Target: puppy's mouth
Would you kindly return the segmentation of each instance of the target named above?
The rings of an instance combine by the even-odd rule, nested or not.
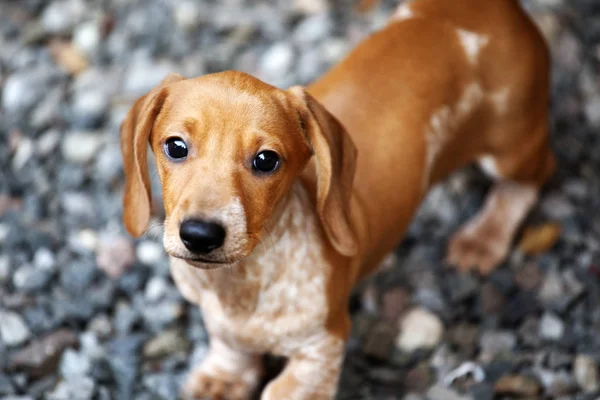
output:
[[[224,260],[218,259],[211,259],[195,256],[184,256],[179,254],[167,253],[171,256],[175,258],[180,259],[186,262],[190,265],[197,268],[206,269],[215,269],[223,267],[230,266],[238,261],[237,259],[235,260],[228,259]]]

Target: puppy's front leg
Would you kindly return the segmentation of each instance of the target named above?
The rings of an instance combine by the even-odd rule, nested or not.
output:
[[[262,395],[260,400],[329,400],[335,397],[344,354],[344,341],[336,336],[325,332],[312,339],[308,345],[302,345],[298,353],[291,356],[283,372],[267,386]]]
[[[263,369],[261,356],[243,353],[233,349],[216,337],[211,337],[209,351],[205,359],[200,365],[195,367],[189,375],[182,391],[182,397],[186,399],[202,399],[206,398],[224,400],[247,400],[251,398],[257,387],[262,376]]]

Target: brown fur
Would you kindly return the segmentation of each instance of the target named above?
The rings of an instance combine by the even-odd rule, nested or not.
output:
[[[417,0],[401,5],[387,27],[371,36],[323,77],[308,88],[277,89],[243,73],[229,71],[191,79],[173,76],[136,102],[122,126],[122,146],[126,176],[124,222],[131,235],[140,236],[147,228],[150,211],[150,189],[146,160],[146,146],[149,141],[157,160],[166,213],[164,244],[171,258],[172,276],[185,297],[201,306],[211,338],[211,349],[206,361],[191,373],[184,391],[190,397],[210,396],[221,399],[246,399],[251,395],[262,373],[258,354],[269,352],[289,357],[287,368],[263,392],[262,399],[328,399],[334,396],[350,324],[346,301],[356,282],[373,271],[399,241],[429,187],[467,163],[478,162],[498,181],[482,211],[450,240],[449,261],[465,271],[474,267],[485,273],[497,266],[508,252],[515,231],[535,201],[539,189],[554,171],[554,159],[548,147],[547,116],[549,56],[542,38],[515,0],[482,1],[476,0]],[[212,263],[199,262],[181,243],[178,233],[182,220],[195,217],[217,218],[226,225],[228,238],[223,247],[207,255]],[[252,157],[263,148],[278,152],[282,160],[281,168],[271,175],[258,176],[251,171]],[[162,147],[167,137],[182,137],[190,149],[186,161],[176,164],[164,156]]]

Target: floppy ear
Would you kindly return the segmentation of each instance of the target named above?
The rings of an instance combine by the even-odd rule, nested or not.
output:
[[[358,250],[358,242],[349,218],[351,197],[355,172],[357,150],[352,140],[341,123],[299,85],[287,90],[300,100],[299,112],[302,120],[315,157],[317,176],[317,210],[321,221],[329,240],[337,251],[346,256],[354,256]]]
[[[149,224],[151,209],[151,187],[147,162],[147,149],[151,132],[156,118],[161,110],[166,94],[164,86],[169,83],[184,79],[180,75],[170,74],[157,87],[136,101],[121,124],[120,143],[124,165],[125,179],[125,189],[123,201],[123,221],[128,232],[135,237],[139,237],[144,234]]]

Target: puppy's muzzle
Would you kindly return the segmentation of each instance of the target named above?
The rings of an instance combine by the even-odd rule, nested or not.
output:
[[[193,253],[198,254],[207,254],[221,247],[225,240],[226,232],[221,224],[199,220],[186,220],[181,224],[179,234],[182,241],[186,248]]]

